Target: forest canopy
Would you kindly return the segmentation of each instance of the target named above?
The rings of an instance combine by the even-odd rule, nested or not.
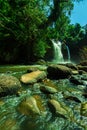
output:
[[[78,50],[78,54],[76,52],[76,54],[81,56],[84,61],[85,58],[85,54],[84,56],[82,52],[87,51],[87,43],[86,45],[87,39],[87,24],[83,27],[78,23],[74,25],[70,23],[70,16],[74,6],[74,1],[79,2],[82,0],[13,0],[15,1],[9,0],[0,0],[0,63],[28,63],[45,57],[46,54],[50,48],[50,39],[58,39],[62,41],[65,40],[71,50],[71,53],[73,49],[73,47]],[[72,60],[74,56],[73,52],[72,54]],[[81,47],[79,49],[78,45],[79,46]]]

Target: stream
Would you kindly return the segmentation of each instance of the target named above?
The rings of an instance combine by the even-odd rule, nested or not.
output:
[[[77,86],[70,83],[68,79],[63,79],[65,80],[59,79],[61,80],[51,80],[54,85],[58,88],[58,93],[52,94],[48,94],[41,92],[38,86],[42,85],[42,83],[41,81],[30,85],[28,84],[29,85],[22,84],[22,90],[19,95],[12,95],[0,98],[0,130],[87,130],[87,117],[85,116],[81,116],[81,110],[80,112],[82,102],[87,102],[87,97],[86,99],[83,95],[82,97],[83,88],[81,85],[77,85]],[[39,95],[43,100],[43,106],[44,104],[46,111],[46,115],[28,116],[19,112],[17,108],[21,101],[25,98],[34,95]],[[63,104],[66,104],[67,108],[69,107],[70,109],[70,118],[66,118],[60,115],[60,116],[55,115],[55,114],[50,111],[50,107],[47,104],[47,103],[50,98],[53,98],[57,100]],[[21,75],[25,73],[28,68],[26,66],[22,68],[23,67],[18,66],[17,68],[15,67],[8,67],[4,69],[3,65],[1,68],[1,72],[0,74],[5,73],[8,71],[12,74],[11,75],[16,77],[19,79]],[[36,66],[41,70],[45,70],[46,68],[46,66]],[[86,87],[85,85],[84,87]],[[18,71],[19,70],[21,71]],[[86,111],[87,113],[87,110]]]

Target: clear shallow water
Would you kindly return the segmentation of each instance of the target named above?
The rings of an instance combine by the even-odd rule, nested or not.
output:
[[[78,128],[78,130],[81,130],[83,129],[81,127],[81,129],[75,124],[74,124],[71,122],[65,119],[57,117],[58,116],[53,117],[53,116],[48,110],[48,113],[46,117],[39,116],[35,117],[31,117],[23,115],[17,112],[16,107],[22,98],[24,98],[26,96],[25,94],[20,97],[17,97],[13,96],[6,98],[8,97],[1,99],[5,102],[3,103],[5,104],[1,105],[0,110],[0,130],[71,130],[69,129],[73,130],[77,130],[77,129],[74,128]],[[27,95],[31,95],[29,94],[28,94]]]
[[[26,116],[18,112],[17,107],[20,102],[26,97],[28,96],[37,94],[41,96],[46,101],[43,103],[47,102],[48,99],[46,99],[50,97],[41,92],[38,88],[38,83],[37,83],[32,86],[34,87],[27,85],[29,86],[22,86],[25,88],[20,95],[21,96],[14,96],[16,95],[10,96],[9,96],[1,98],[0,105],[0,130],[85,130],[84,128],[80,126],[75,122],[73,122],[67,119],[61,118],[63,117],[58,117],[57,115],[53,115],[50,111],[48,107],[46,109],[47,113],[46,116],[35,116],[37,117]],[[55,98],[63,102],[63,98],[61,92],[65,92],[68,88],[69,87],[71,87],[72,88],[73,86],[67,82],[67,80],[63,82],[61,80],[56,83],[56,85],[57,83],[59,87],[60,85],[60,92],[57,94],[55,94]],[[78,103],[73,102],[69,101],[71,102],[66,101],[66,104],[70,106],[76,115],[77,120],[80,120],[81,117],[77,114],[79,113],[77,110],[79,106]],[[22,73],[22,72],[15,72],[11,74],[19,78]],[[85,99],[78,94],[82,101],[85,101]],[[87,125],[86,122],[87,118],[83,118],[85,119],[83,120],[85,125]],[[74,110],[74,109],[77,105],[77,109]],[[72,91],[72,89],[68,89],[70,90],[68,91]],[[65,86],[68,86],[66,90],[66,88]],[[76,94],[75,92],[74,94]]]
[[[16,107],[23,98],[27,95],[27,96],[31,94],[29,93],[27,94],[25,94],[20,97],[12,96],[4,98],[2,98],[2,100],[4,103],[4,104],[0,106],[0,130],[30,130],[28,129],[33,130],[58,130],[56,129],[61,130],[63,126],[64,127],[65,127],[66,121],[64,121],[61,117],[60,121],[58,118],[57,120],[57,117],[52,119],[52,115],[49,111],[48,114],[46,117],[39,116],[35,117],[31,117],[23,115],[18,112],[17,111]]]

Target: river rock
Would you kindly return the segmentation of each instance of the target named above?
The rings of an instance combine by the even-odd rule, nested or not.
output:
[[[36,71],[22,75],[20,80],[21,80],[22,83],[29,84],[30,83],[31,84],[43,79],[46,77],[46,73],[47,72],[38,70]]]
[[[44,85],[40,87],[40,89],[42,92],[52,94],[57,92],[57,89],[54,88],[49,86],[44,86]]]
[[[76,75],[80,73],[76,70],[72,70],[72,75]]]
[[[46,65],[46,61],[42,59],[40,59],[35,63],[41,65]]]
[[[21,87],[21,83],[20,82],[16,77],[6,74],[1,74],[0,77],[0,95],[1,97],[4,96],[15,94],[16,94]]]
[[[49,100],[49,105],[52,112],[56,114],[56,115],[64,118],[69,118],[67,117],[71,116],[70,111],[70,109],[66,107],[64,107],[60,104],[61,103],[55,100],[56,99],[53,99]],[[68,114],[69,112],[69,116]]]
[[[56,93],[58,92],[57,88],[51,80],[47,79],[43,80],[43,83],[40,87],[40,89],[42,92],[51,94]]]
[[[85,60],[81,62],[77,65],[86,66],[87,66],[87,60]]]
[[[80,110],[81,115],[87,117],[87,102],[83,102],[81,105],[81,112]]]
[[[36,95],[28,97],[27,96],[24,100],[23,98],[23,102],[22,100],[21,102],[18,106],[17,110],[21,113],[28,116],[43,115],[41,114],[45,113],[45,108],[42,103],[44,101],[42,101],[40,96]]]
[[[75,84],[78,85],[83,85],[83,83],[80,76],[78,75],[79,76],[75,75],[77,76],[73,75],[70,77],[70,81]]]
[[[64,95],[64,97],[66,100],[73,101],[80,103],[81,103],[80,99],[78,97],[71,95],[72,96],[68,95]]]
[[[77,85],[85,85],[86,87],[87,83],[87,74],[82,74],[84,75],[73,75],[70,77],[70,81],[73,83]]]
[[[75,64],[71,63],[66,63],[66,65],[67,67],[72,69],[73,70],[78,70],[78,68]]]
[[[51,65],[49,66],[48,66],[47,70],[48,74],[48,78],[57,79],[61,79],[69,77],[71,74],[71,69],[63,65]]]
[[[79,71],[80,70],[84,70],[83,71],[87,72],[87,66],[78,66]]]

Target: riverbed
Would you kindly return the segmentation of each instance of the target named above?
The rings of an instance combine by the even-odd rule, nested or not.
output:
[[[55,93],[53,93],[41,91],[40,86],[43,86],[43,82],[41,81],[39,81],[33,84],[25,84],[21,83],[22,87],[22,89],[19,93],[15,95],[11,95],[3,97],[0,98],[0,130],[87,130],[87,116],[85,116],[81,115],[81,104],[85,102],[86,106],[87,104],[87,97],[86,97],[82,94],[86,87],[86,85],[77,85],[73,84],[69,81],[70,80],[66,78],[64,79],[57,79],[59,80],[51,79],[45,79],[48,81],[45,81],[47,85],[48,86],[53,85],[57,88],[57,92]],[[45,114],[38,114],[34,116],[24,114],[19,111],[18,112],[18,107],[21,101],[25,99],[27,97],[34,96],[38,96],[36,95],[40,96],[43,101],[43,104],[42,104],[45,108]],[[35,69],[36,68],[42,71],[46,71],[47,66],[37,65],[32,65],[28,66],[1,66],[0,69],[0,74],[6,73],[16,77],[20,80],[21,75],[27,73],[28,69],[31,68]],[[59,114],[57,114],[50,109],[49,103],[48,103],[50,99],[53,99],[57,101],[61,104],[62,108],[67,111],[67,115],[63,115],[63,113]]]

